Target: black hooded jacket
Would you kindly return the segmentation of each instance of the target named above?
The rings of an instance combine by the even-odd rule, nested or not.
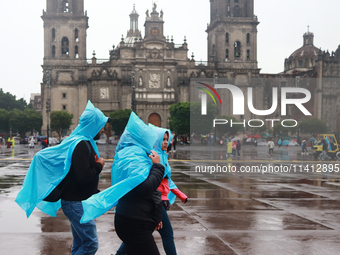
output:
[[[161,182],[162,181],[165,169],[163,165],[157,163],[153,163],[150,173],[147,179],[129,192],[124,196],[120,199],[116,207],[116,213],[125,217],[146,221],[152,222],[157,224],[161,221],[162,207],[161,192],[157,189]]]

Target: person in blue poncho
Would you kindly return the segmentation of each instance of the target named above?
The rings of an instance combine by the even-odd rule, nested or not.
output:
[[[99,139],[103,131],[106,124],[111,120],[107,117],[89,101],[85,110],[79,118],[79,123],[74,132],[59,145],[47,148],[37,153],[33,159],[21,189],[16,199],[16,201],[26,212],[28,218],[35,207],[52,216],[56,216],[56,212],[61,206],[65,215],[70,221],[73,238],[72,254],[95,254],[98,249],[98,240],[95,222],[93,220],[83,224],[79,223],[83,213],[83,209],[81,201],[86,199],[99,192],[98,187],[99,175],[104,165],[104,160],[100,159],[98,150],[95,141]]]
[[[161,183],[158,188],[158,189],[162,194],[161,198],[163,203],[162,214],[162,228],[158,230],[162,238],[163,245],[166,255],[175,255],[177,254],[175,245],[174,241],[173,230],[167,212],[169,210],[170,206],[174,201],[176,195],[184,203],[188,202],[188,197],[180,191],[171,179],[171,169],[168,162],[168,156],[166,153],[167,148],[172,138],[171,130],[166,129],[157,127],[151,124],[148,125],[156,131],[158,137],[157,141],[154,147],[154,149],[160,157],[160,162],[165,168],[165,172]],[[117,251],[116,255],[123,255],[127,254],[125,245],[123,242]]]
[[[148,255],[159,254],[159,252],[152,234],[155,229],[161,228],[162,212],[162,204],[161,195],[157,188],[160,184],[164,175],[164,166],[160,164],[161,160],[157,152],[151,151],[152,155],[149,156],[152,162],[152,164],[149,175],[145,180],[122,197],[120,198],[116,207],[115,220],[115,230],[120,239],[125,243],[127,254],[146,254]],[[130,146],[128,144],[126,150],[128,150]],[[122,142],[124,142],[125,138],[124,136],[123,139]],[[139,135],[143,135],[141,131]],[[145,156],[148,155],[144,151]],[[118,151],[119,154],[122,151]],[[118,145],[120,148],[121,144]]]
[[[330,159],[332,158],[328,156],[327,153],[330,147],[330,144],[328,139],[327,137],[323,139],[322,140],[322,153],[320,155],[322,161],[326,160],[325,159],[326,156],[329,160]]]
[[[81,222],[87,222],[101,215],[115,206],[116,206],[115,222],[115,229],[118,236],[126,245],[128,254],[149,254],[147,255],[159,254],[157,247],[152,234],[156,227],[160,227],[162,211],[162,205],[161,194],[157,189],[163,178],[165,169],[161,164],[157,152],[151,151],[157,140],[157,134],[152,128],[148,126],[132,111],[127,125],[116,147],[114,160],[111,170],[111,179],[112,185],[108,188],[82,202],[84,212]]]

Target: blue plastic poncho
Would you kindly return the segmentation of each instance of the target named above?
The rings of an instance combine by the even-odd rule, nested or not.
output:
[[[282,142],[282,146],[286,146],[289,145],[289,140],[285,140]]]
[[[43,201],[44,198],[48,196],[55,187],[62,181],[69,171],[71,165],[72,155],[75,148],[78,143],[83,140],[90,141],[90,142],[99,159],[99,153],[95,142],[93,139],[105,125],[108,119],[100,110],[94,107],[92,103],[89,100],[85,110],[79,118],[79,124],[69,137],[64,140],[61,144],[56,146],[47,148],[39,152],[35,155],[29,168],[22,187],[15,200],[18,204],[26,213],[27,217],[29,217],[36,206],[38,208],[43,212],[52,216],[56,217],[56,212],[61,206],[60,200],[55,203]]]
[[[331,145],[329,140],[327,136],[325,136],[325,141],[327,142],[328,146],[328,150],[331,151],[332,151]]]
[[[169,135],[168,145],[166,146],[169,146],[173,137],[170,130],[154,126],[155,125],[149,124],[149,126],[153,128],[156,131],[158,138],[153,150],[157,152],[160,157],[160,163],[165,167],[165,171],[164,176],[163,178],[168,177],[169,187],[171,189],[177,189],[177,187],[171,179],[171,168],[168,162],[168,156],[165,151],[162,150],[162,146],[164,135],[167,131]],[[171,191],[168,195],[169,202],[172,204],[174,203],[176,197]]]
[[[145,124],[134,112],[132,112],[127,125],[116,147],[114,161],[111,170],[111,176],[112,186],[94,195],[82,202],[84,213],[80,222],[85,223],[100,216],[118,204],[118,200],[141,183],[146,180],[149,175],[152,165],[152,161],[147,155],[154,146],[157,139],[157,135],[153,129]]]

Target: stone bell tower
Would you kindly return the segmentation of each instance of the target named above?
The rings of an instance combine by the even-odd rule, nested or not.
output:
[[[42,133],[47,132],[47,126],[49,123],[49,112],[64,110],[74,114],[72,130],[76,126],[80,115],[85,108],[87,99],[86,72],[86,31],[88,27],[88,18],[84,9],[84,0],[46,0],[46,12],[44,9],[42,17],[44,28],[44,45],[43,74],[43,81],[41,84],[42,106],[43,122]]]
[[[210,0],[210,23],[206,31],[208,34],[208,61],[215,64],[219,68],[232,68],[253,69],[257,69],[257,26],[259,23],[256,16],[254,16],[254,0]]]

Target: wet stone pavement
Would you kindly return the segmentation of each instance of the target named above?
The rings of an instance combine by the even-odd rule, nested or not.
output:
[[[331,171],[339,162],[335,161],[325,162],[314,161],[312,154],[302,156],[298,147],[276,148],[273,156],[269,158],[267,148],[243,146],[241,156],[235,158],[226,156],[226,148],[217,146],[178,146],[177,151],[169,155],[173,181],[189,198],[189,202],[183,205],[178,199],[170,209],[169,215],[174,231],[176,245],[178,254],[315,254],[340,254],[340,195],[339,172]],[[29,149],[23,145],[17,145],[14,150],[1,147],[0,155],[0,254],[18,255],[23,254],[45,254],[49,255],[70,254],[72,239],[69,223],[61,211],[58,211],[56,218],[43,214],[37,208],[28,220],[14,200],[23,182],[32,157],[41,148]],[[114,254],[121,242],[115,233],[113,221],[115,212],[111,211],[96,219],[100,246],[97,254]],[[107,160],[101,176],[99,188],[104,189],[110,185],[110,170],[115,147],[111,145],[99,145],[100,155]],[[259,167],[264,166],[291,167],[291,172],[240,172],[242,167]],[[203,173],[194,170],[216,165],[234,168],[235,172]],[[154,235],[161,254],[165,254],[161,242],[160,235],[156,231]],[[326,164],[326,171],[317,171],[317,164]],[[308,167],[309,171],[299,171]],[[294,164],[296,171],[292,171]],[[311,171],[313,165],[315,172]]]

